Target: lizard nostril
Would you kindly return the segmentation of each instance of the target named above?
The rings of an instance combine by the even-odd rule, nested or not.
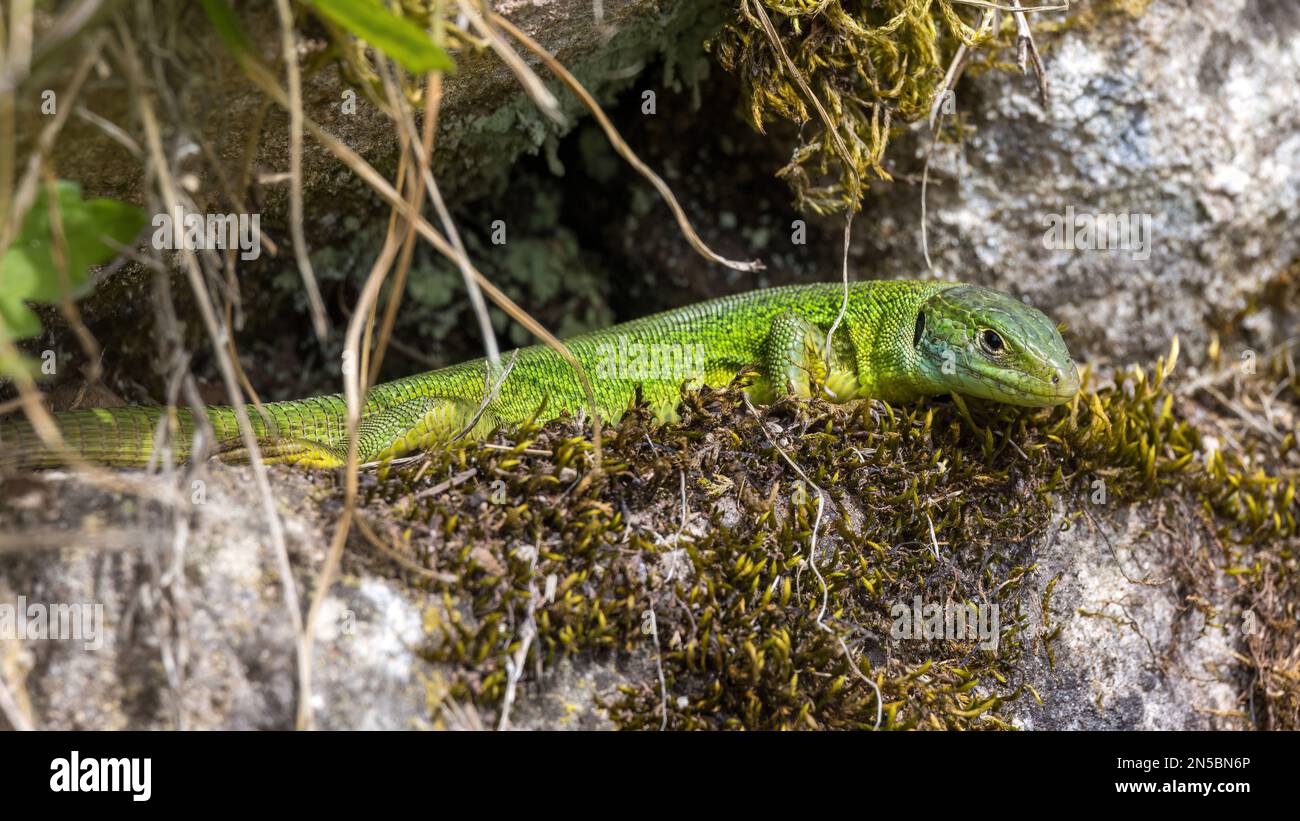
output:
[[[1059,375],[1054,375],[1052,378],[1052,383],[1054,384],[1058,384],[1060,380],[1060,379]]]

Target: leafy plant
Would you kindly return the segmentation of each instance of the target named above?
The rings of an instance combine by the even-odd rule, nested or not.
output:
[[[65,298],[77,298],[88,290],[90,268],[112,259],[117,253],[117,246],[131,241],[145,224],[145,213],[136,206],[109,199],[82,200],[79,184],[60,180],[56,185],[56,203],[52,204],[43,189],[26,215],[20,230],[0,263],[0,338],[11,341],[36,335],[41,331],[41,322],[26,302],[58,303]],[[52,211],[57,211],[62,231],[62,237],[56,237],[51,217]],[[0,370],[7,370],[17,363],[0,360]]]
[[[319,15],[379,49],[409,71],[417,74],[435,70],[451,72],[455,70],[455,64],[445,50],[433,42],[427,33],[406,18],[393,14],[377,0],[311,0],[310,5]]]

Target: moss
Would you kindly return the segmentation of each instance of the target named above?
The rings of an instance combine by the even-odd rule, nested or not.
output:
[[[662,664],[670,728],[869,728],[876,725],[877,697],[862,675],[881,688],[883,728],[1005,728],[1007,702],[1036,697],[1016,670],[1025,653],[1050,650],[1059,627],[1047,622],[1052,588],[1026,584],[1042,537],[1053,527],[1071,527],[1083,514],[1076,503],[1104,480],[1109,497],[1122,502],[1188,497],[1221,538],[1230,575],[1295,586],[1295,556],[1285,545],[1296,537],[1294,470],[1269,474],[1254,467],[1262,454],[1211,454],[1199,430],[1179,414],[1166,379],[1173,364],[1159,361],[1152,369],[1133,367],[1107,386],[1088,386],[1076,401],[1059,409],[1027,411],[997,405],[933,402],[907,408],[786,401],[760,410],[763,428],[743,405],[738,386],[686,395],[679,422],[656,429],[644,411],[634,411],[608,435],[603,474],[591,473],[591,444],[571,421],[527,428],[494,446],[463,446],[372,481],[365,502],[390,519],[407,523],[409,544],[424,546],[419,557],[455,582],[427,581],[441,604],[431,609],[428,657],[449,667],[444,695],[492,713],[501,703],[531,593],[536,590],[536,636],[527,670],[581,654],[637,654]],[[996,648],[961,639],[915,642],[888,638],[895,603],[926,600],[999,606],[1001,624]],[[656,675],[609,696],[602,706],[620,727],[659,728],[663,703]],[[1276,632],[1277,646],[1261,649],[1257,671],[1273,684],[1271,726],[1296,726],[1296,683],[1264,667],[1295,642]],[[828,494],[814,573],[808,554],[818,501],[781,459],[772,439]],[[1259,615],[1280,630],[1292,604]],[[817,573],[826,579],[826,630],[817,622],[823,596]],[[681,519],[683,477],[689,519]],[[427,488],[459,476],[434,494]]]
[[[791,121],[801,127],[789,162],[777,172],[791,186],[797,208],[821,215],[859,208],[862,195],[872,180],[890,181],[885,159],[887,146],[898,126],[926,119],[943,85],[945,74],[963,44],[971,49],[967,74],[992,69],[1020,71],[1004,57],[1017,41],[1015,17],[1005,13],[997,20],[985,9],[950,0],[740,0],[736,14],[710,45],[721,65],[741,80],[749,122],[761,133],[774,121]],[[1151,0],[1099,0],[1062,16],[1034,15],[1032,24],[1037,32],[1050,33],[1090,26],[1116,14],[1140,15]],[[834,139],[751,8],[761,2],[789,59],[827,110],[847,150],[851,167],[846,168]]]
[[[722,65],[742,79],[749,120],[761,132],[772,121],[785,119],[802,125],[801,136],[788,164],[778,172],[792,187],[797,207],[821,214],[856,209],[870,179],[890,180],[882,162],[894,123],[911,123],[926,116],[942,83],[947,68],[962,43],[976,48],[990,43],[996,33],[983,11],[945,0],[760,0],[789,58],[835,122],[849,155],[851,168],[844,167],[832,132],[827,131],[782,57],[766,35],[761,20],[750,11],[750,0],[743,0],[738,14],[711,45]]]

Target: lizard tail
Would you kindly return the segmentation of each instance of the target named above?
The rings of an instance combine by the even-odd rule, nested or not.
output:
[[[140,407],[80,410],[55,414],[56,425],[71,454],[90,462],[119,467],[145,467],[153,453],[155,433],[165,409],[161,407]],[[0,469],[35,469],[56,467],[68,464],[67,453],[48,448],[27,419],[0,420]],[[175,437],[174,449],[178,460],[188,458],[190,435]],[[177,410],[176,415],[183,432],[193,431],[193,424],[189,410]]]
[[[144,468],[155,455],[160,426],[168,414],[174,423],[170,438],[171,458],[178,464],[191,458],[196,425],[191,410],[158,406],[130,406],[116,408],[79,410],[54,414],[54,419],[67,450],[49,448],[26,419],[0,420],[0,469],[40,469],[68,465],[70,455],[87,462],[122,468]],[[343,400],[338,397],[319,397],[295,402],[265,404],[265,417],[248,408],[254,435],[269,451],[263,454],[267,461],[282,461],[325,466],[335,465],[340,459],[331,446],[343,436],[345,413]],[[204,410],[216,443],[214,451],[224,462],[246,462],[235,412],[230,407],[210,406]]]

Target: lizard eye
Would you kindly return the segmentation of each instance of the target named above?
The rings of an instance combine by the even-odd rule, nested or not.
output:
[[[1000,354],[1006,347],[1003,339],[997,332],[991,329],[985,329],[980,332],[978,337],[980,345],[986,351],[992,354]]]

